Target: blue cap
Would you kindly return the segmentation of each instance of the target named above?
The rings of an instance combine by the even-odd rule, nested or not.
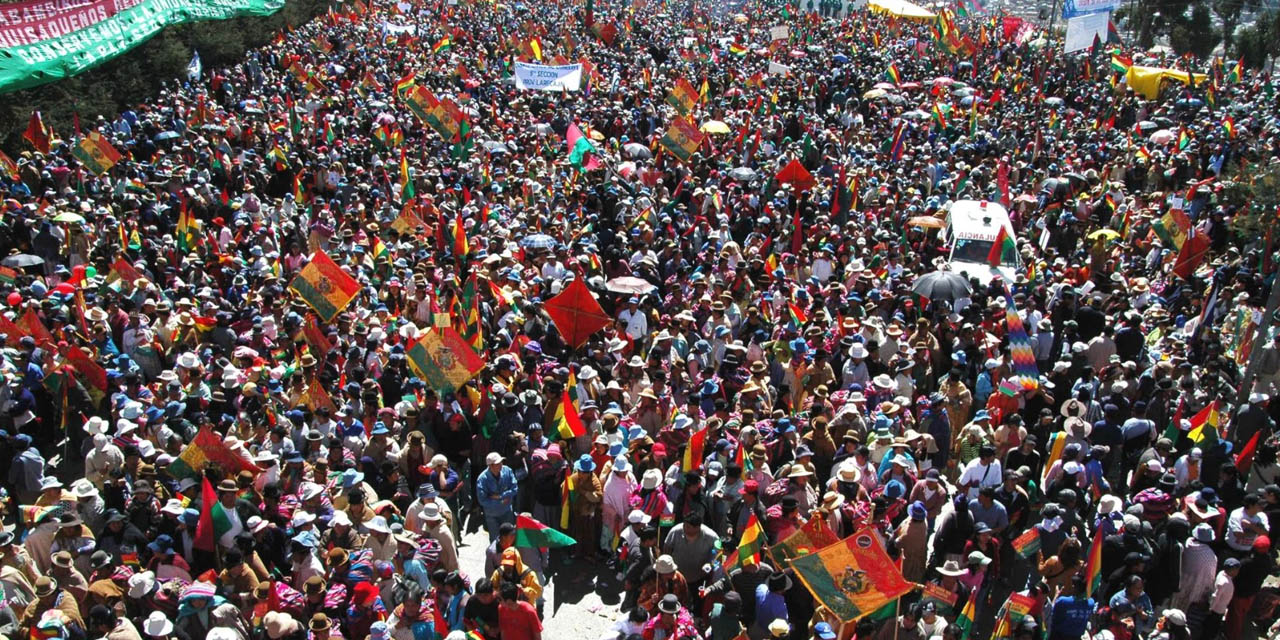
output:
[[[838,637],[830,624],[825,622],[820,622],[814,626],[814,632],[816,637],[820,640],[834,640]]]
[[[576,471],[583,472],[591,472],[595,470],[596,464],[590,454],[582,454],[576,462],[574,466]]]
[[[172,537],[166,534],[161,534],[152,542],[148,543],[148,548],[154,553],[168,552],[173,549],[174,544]]]

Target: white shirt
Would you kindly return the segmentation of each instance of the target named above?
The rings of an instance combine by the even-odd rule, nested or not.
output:
[[[620,320],[626,323],[626,334],[633,340],[638,340],[647,335],[647,319],[643,310],[638,309],[634,311],[630,309],[624,309],[618,316]]]
[[[1269,521],[1263,511],[1251,516],[1246,514],[1243,506],[1231,512],[1228,522],[1228,526],[1225,540],[1228,546],[1237,551],[1249,551],[1258,534],[1244,531],[1242,523],[1246,520],[1255,524],[1260,525],[1265,529],[1270,530]]]
[[[980,487],[994,487],[1002,484],[1002,467],[1000,461],[995,459],[988,465],[981,465],[981,458],[976,458],[967,464],[958,482],[960,485],[973,484],[967,494],[970,499],[977,499]]]
[[[1231,577],[1227,575],[1225,571],[1219,571],[1215,580],[1213,592],[1209,605],[1210,610],[1214,613],[1225,616],[1233,596],[1234,592],[1234,585]]]
[[[224,508],[223,511],[231,526],[219,539],[219,544],[225,549],[229,549],[234,546],[236,537],[245,530],[242,522],[234,506],[231,508]]]

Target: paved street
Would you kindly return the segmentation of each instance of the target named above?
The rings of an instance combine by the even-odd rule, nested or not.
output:
[[[613,572],[606,565],[575,562],[571,567],[564,564],[562,555],[553,553],[549,576],[544,591],[545,601],[543,638],[550,640],[598,640],[604,636],[620,616],[617,609],[621,596],[621,586],[614,578]],[[488,538],[483,530],[469,526],[470,531],[464,534],[459,551],[461,569],[470,577],[473,583],[483,575]]]

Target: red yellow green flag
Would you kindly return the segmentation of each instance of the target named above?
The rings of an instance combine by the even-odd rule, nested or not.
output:
[[[1220,401],[1215,401],[1196,414],[1190,419],[1191,427],[1187,434],[1187,438],[1197,443],[1203,442],[1209,434],[1209,430],[1205,427],[1212,428],[1215,435],[1220,421]]]
[[[661,145],[681,161],[688,161],[701,144],[704,136],[691,121],[686,118],[679,117],[674,119],[661,140]]]
[[[435,327],[418,338],[410,341],[406,349],[406,356],[412,369],[432,388],[442,393],[454,391],[476,375],[484,366],[484,362],[458,333],[450,327]]]
[[[691,436],[687,444],[682,461],[682,471],[688,472],[700,469],[702,465],[705,451],[705,443],[707,435],[707,429],[702,429]]]
[[[18,165],[6,154],[0,151],[0,171],[2,171],[2,175],[7,176],[15,180],[20,179],[20,174]]]
[[[345,272],[324,252],[316,252],[311,260],[299,273],[290,284],[290,288],[314,309],[324,322],[329,322],[354,299],[360,289],[359,283],[350,275]]]
[[[807,321],[807,317],[803,310],[799,306],[792,302],[787,303],[789,313],[792,321],[797,328],[802,327]]]
[[[201,427],[194,438],[170,465],[168,471],[170,477],[180,480],[190,477],[195,478],[201,476],[207,464],[212,463],[217,464],[228,473],[237,474],[242,471],[257,473],[261,469],[238,454],[225,444],[221,435],[213,431],[211,427]]]
[[[755,514],[751,513],[748,522],[744,528],[738,544],[737,551],[739,558],[747,558],[760,553],[764,546],[766,540],[764,531]]]
[[[868,615],[910,592],[915,587],[905,580],[900,570],[886,552],[879,536],[873,528],[867,527],[859,530],[848,538],[806,555],[793,559],[790,564],[802,582],[816,598],[843,622],[850,622]]]
[[[829,529],[824,518],[813,518],[807,522],[785,539],[774,544],[769,547],[769,554],[773,562],[773,566],[783,568],[787,566],[793,559],[816,552],[840,541],[839,537]]]
[[[562,485],[562,494],[560,524],[560,529],[568,529],[570,520],[570,502],[575,493],[572,466],[567,466],[565,472],[566,474],[564,483]]]
[[[961,630],[960,640],[966,640],[971,632],[976,612],[976,601],[980,589],[975,589],[971,591],[970,595],[961,611],[956,618],[955,623]]]
[[[558,434],[565,440],[585,435],[586,431],[578,412],[567,390],[562,393],[561,402],[557,411],[557,426]]]
[[[672,106],[683,116],[687,116],[698,102],[700,97],[699,93],[685,78],[681,77],[676,83],[667,97],[666,102]]]
[[[103,175],[120,160],[122,156],[102,135],[95,130],[86,135],[73,150],[73,154],[85,167],[96,175]]]

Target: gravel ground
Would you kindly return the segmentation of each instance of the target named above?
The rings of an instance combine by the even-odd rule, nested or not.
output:
[[[621,584],[615,579],[613,571],[603,564],[592,564],[579,560],[569,564],[564,563],[565,556],[553,552],[547,583],[544,587],[544,623],[543,638],[561,640],[598,640],[604,637],[621,616],[618,609],[621,598]],[[474,581],[483,575],[488,535],[468,522],[467,532],[463,534],[459,554],[460,568]],[[480,524],[478,517],[472,521]]]

